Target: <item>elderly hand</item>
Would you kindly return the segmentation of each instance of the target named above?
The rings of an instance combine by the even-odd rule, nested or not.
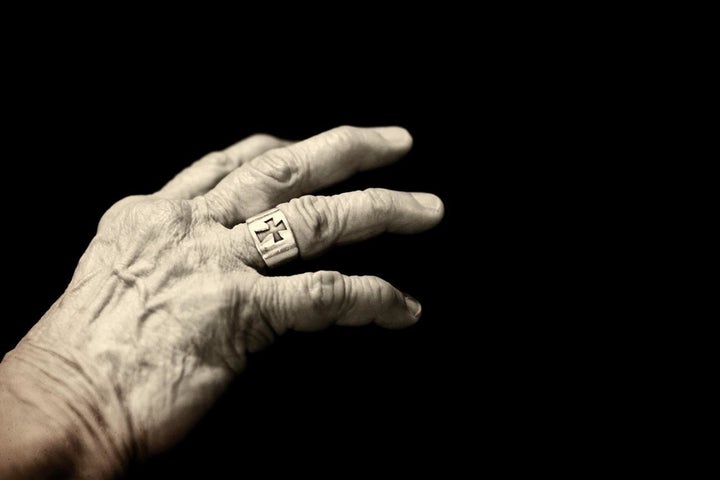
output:
[[[333,325],[362,325],[374,322],[389,329],[410,326],[420,317],[420,304],[377,276],[346,276],[329,270],[286,277],[261,275],[266,268],[244,220],[277,205],[288,221],[302,257],[315,257],[334,245],[363,240],[383,232],[415,233],[437,225],[443,214],[443,204],[435,195],[371,189],[326,197],[303,195],[338,182],[357,172],[390,164],[409,150],[412,140],[406,130],[396,127],[372,128],[340,127],[295,144],[264,135],[250,137],[222,152],[211,153],[183,171],[156,194],[122,199],[103,216],[96,235],[83,257],[66,292],[0,365],[0,478],[56,472],[79,477],[107,477],[122,471],[131,459],[158,452],[172,445],[192,426],[245,365],[246,354],[266,346],[287,329],[310,331]]]

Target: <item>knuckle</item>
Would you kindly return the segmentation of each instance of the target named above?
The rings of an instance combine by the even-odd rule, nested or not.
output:
[[[251,135],[244,140],[247,142],[253,144],[263,145],[268,144],[274,144],[279,142],[279,139],[276,137],[268,134],[262,133],[256,133]]]
[[[394,288],[391,284],[379,277],[373,276],[364,276],[359,278],[359,282],[357,288],[357,297],[361,297],[363,302],[367,303],[373,306],[376,311],[382,311],[390,309],[396,305],[404,303],[401,293]]]
[[[225,236],[228,232],[220,230],[218,237],[218,243],[220,249],[224,251],[229,259],[229,263],[232,269],[251,269],[256,270],[261,269],[263,263],[260,254],[255,246],[249,230],[244,224],[240,224],[231,229],[231,238],[229,239]]]
[[[290,207],[295,210],[309,232],[314,239],[332,237],[338,234],[340,229],[337,220],[337,216],[333,214],[332,207],[330,203],[326,197],[318,196],[309,195],[294,199],[289,202]]]
[[[391,213],[394,209],[394,199],[389,190],[378,188],[371,188],[364,190],[364,193],[374,211],[380,214],[386,214]]]
[[[129,214],[138,219],[150,223],[156,223],[165,221],[169,219],[173,219],[178,213],[178,203],[172,200],[161,198],[158,198],[138,203],[131,207]]]
[[[271,342],[275,335],[281,335],[286,329],[283,312],[280,311],[283,304],[280,300],[277,290],[271,282],[255,281],[250,289],[250,311],[245,313],[249,318],[245,330],[246,337],[252,337],[245,340],[254,340],[249,344],[250,350],[258,350]],[[258,345],[254,348],[252,345],[253,342]]]
[[[327,132],[326,137],[328,142],[334,145],[353,145],[358,142],[360,129],[355,127],[345,125],[343,126],[337,127]]]
[[[386,281],[378,277],[370,277],[372,285],[372,291],[376,302],[384,308],[388,308],[393,305],[398,304],[404,304],[404,300],[401,293]]]
[[[370,312],[368,320],[373,320],[380,316],[385,312],[392,310],[394,302],[394,297],[393,288],[389,284],[378,277],[372,276],[362,276],[360,277],[355,277],[355,297],[357,301],[366,311]]]
[[[121,224],[125,231],[129,229],[142,235],[156,235],[160,232],[173,235],[184,236],[190,233],[188,229],[192,226],[195,216],[192,202],[182,202],[156,197],[145,197],[140,201],[129,202],[119,208],[115,216],[112,220]]]
[[[221,169],[226,170],[230,170],[236,167],[236,163],[232,157],[226,152],[222,151],[216,151],[208,154],[199,161],[198,162],[199,165],[209,165]]]
[[[306,285],[307,293],[307,298],[309,298],[313,308],[319,313],[323,314],[334,313],[345,304],[349,294],[348,287],[342,274],[332,271],[318,271],[308,275]]]
[[[274,149],[263,154],[259,157],[248,163],[250,173],[256,178],[260,178],[264,181],[268,181],[274,184],[280,184],[285,187],[296,182],[299,177],[302,162],[298,155],[289,149]]]
[[[368,296],[375,305],[387,305],[389,298],[387,294],[387,290],[381,281],[375,277],[364,277],[363,288]]]
[[[118,201],[109,208],[102,216],[99,223],[99,228],[101,228],[121,215],[126,209],[131,207],[134,204],[142,201],[147,197],[140,195],[126,197]]]

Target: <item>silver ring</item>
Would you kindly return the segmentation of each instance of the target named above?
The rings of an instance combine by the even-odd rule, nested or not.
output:
[[[286,262],[298,256],[299,252],[295,238],[285,215],[278,208],[274,208],[247,219],[246,224],[250,232],[256,247],[263,259],[266,265],[271,268]]]

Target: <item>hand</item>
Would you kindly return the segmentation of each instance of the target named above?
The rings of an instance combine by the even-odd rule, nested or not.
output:
[[[345,276],[337,272],[311,272],[290,277],[263,276],[264,264],[243,221],[276,205],[287,217],[302,257],[315,257],[334,245],[362,240],[383,232],[415,233],[437,225],[443,214],[443,205],[435,195],[371,189],[327,197],[302,195],[346,179],[356,172],[390,164],[408,151],[413,140],[404,129],[393,127],[367,129],[340,127],[295,144],[264,135],[253,136],[221,152],[212,153],[185,169],[156,194],[124,198],[102,217],[97,234],[81,259],[67,291],[0,365],[2,402],[23,399],[26,404],[10,410],[5,421],[17,447],[29,429],[34,433],[24,443],[47,437],[47,430],[59,431],[72,448],[71,454],[52,444],[61,467],[83,475],[109,475],[122,469],[131,458],[155,453],[172,445],[193,425],[245,365],[246,354],[265,347],[286,330],[316,330],[332,325],[362,325],[374,322],[389,329],[413,325],[420,316],[420,304],[380,278],[369,276]],[[53,418],[48,423],[28,429],[27,417]],[[0,450],[13,445],[0,439]]]

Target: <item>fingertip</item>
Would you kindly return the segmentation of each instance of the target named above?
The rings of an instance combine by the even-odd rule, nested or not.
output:
[[[443,201],[436,195],[423,192],[410,192],[415,201],[423,208],[423,212],[432,218],[434,226],[436,224],[444,217],[444,209],[445,209]]]
[[[435,195],[430,193],[420,192],[410,192],[413,198],[425,209],[435,212],[439,212],[445,209],[442,201],[439,197]]]
[[[435,217],[436,219],[436,223],[440,222],[444,216],[445,210],[444,202],[440,198],[436,196],[437,199],[439,203],[437,207],[434,212]]]
[[[421,304],[413,297],[405,293],[399,292],[401,301],[380,315],[375,320],[376,324],[384,328],[392,330],[397,330],[410,327],[418,322],[421,316],[422,310]]]
[[[435,195],[423,192],[400,192],[390,191],[390,203],[395,204],[391,214],[377,217],[383,219],[385,230],[394,233],[410,234],[417,233],[433,228],[442,220],[444,213],[444,205],[441,199]]]
[[[420,318],[422,313],[422,307],[420,303],[414,298],[408,294],[404,294],[404,298],[407,311],[411,319],[413,324],[417,322]]]
[[[396,126],[390,126],[388,127],[377,127],[373,130],[381,135],[386,141],[394,147],[401,149],[409,150],[412,147],[413,139],[411,135],[405,128]]]

